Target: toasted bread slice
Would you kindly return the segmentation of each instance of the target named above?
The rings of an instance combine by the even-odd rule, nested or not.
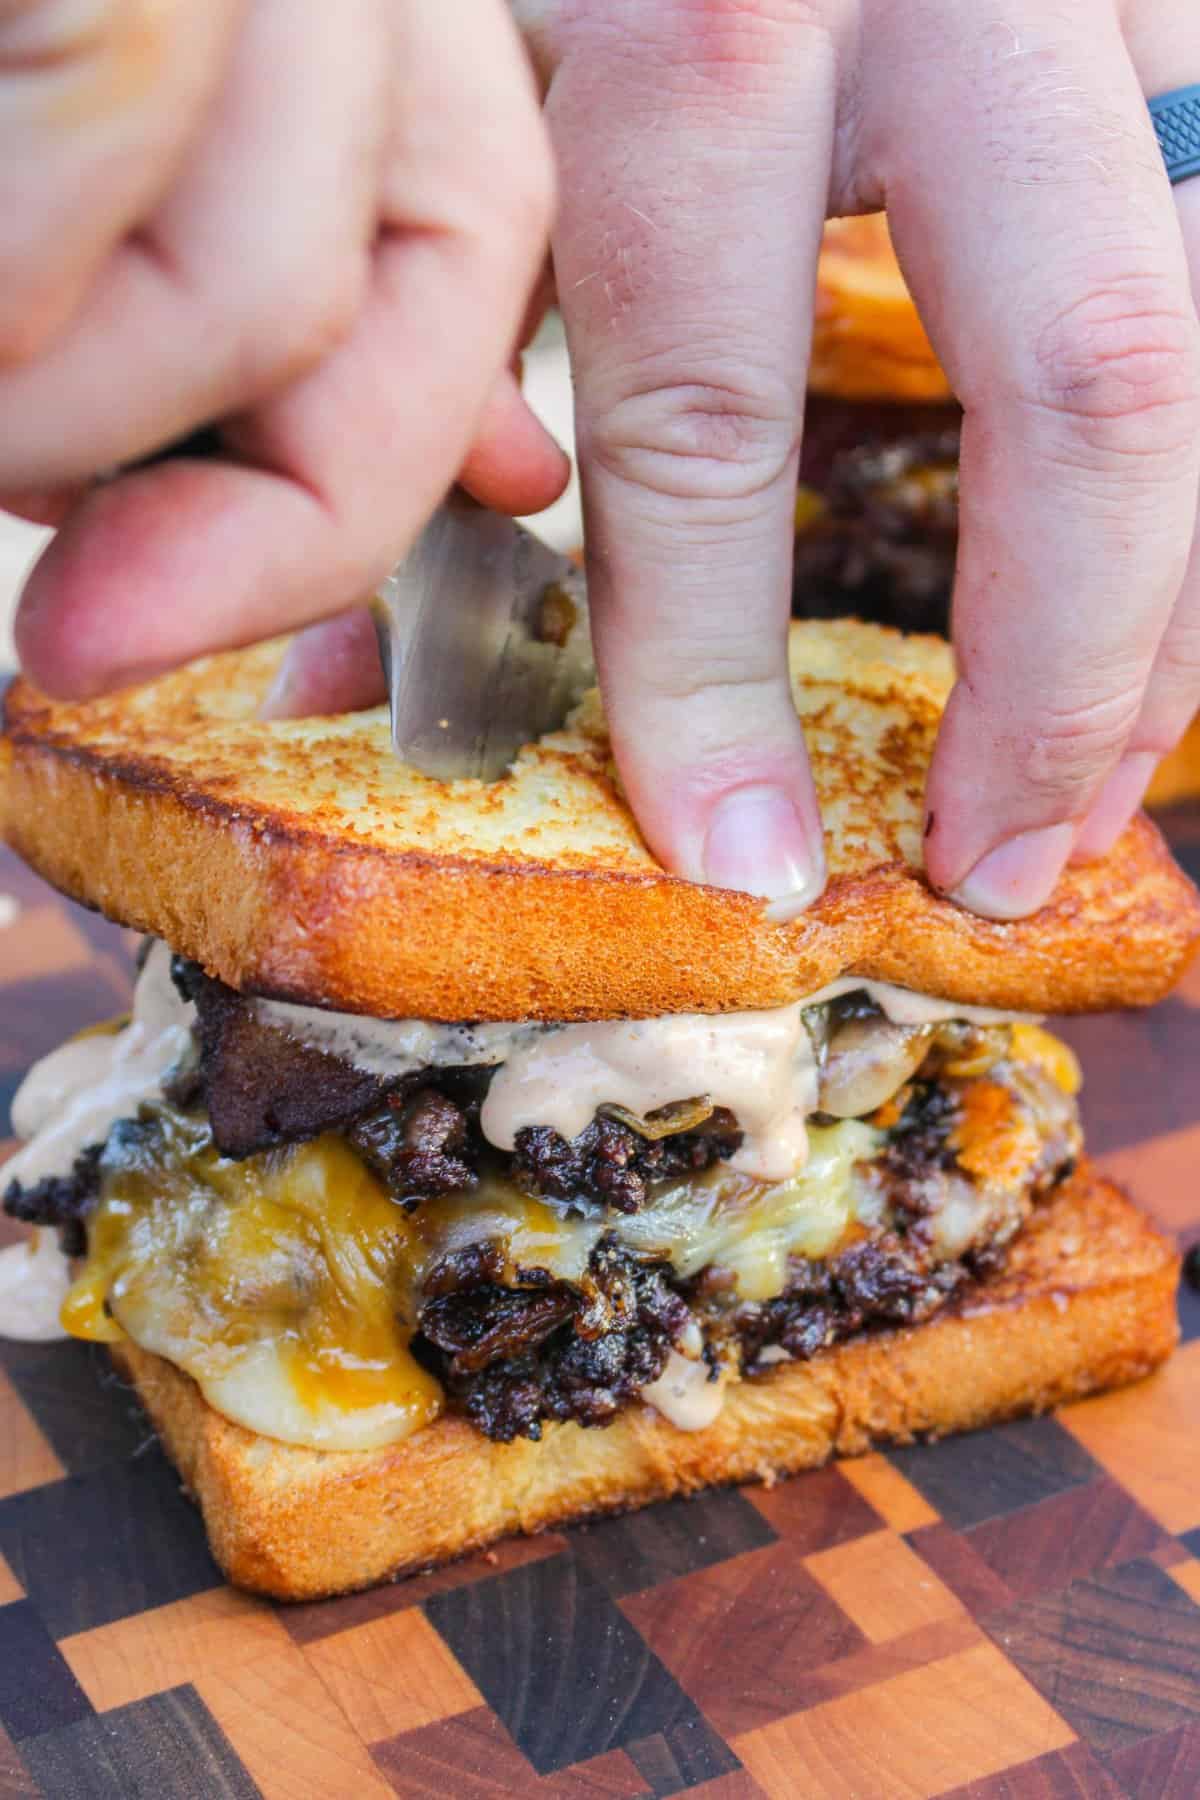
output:
[[[831,879],[822,900],[798,920],[776,925],[751,896],[689,884],[665,874],[643,843],[616,783],[598,699],[585,700],[572,728],[527,749],[499,784],[437,783],[394,759],[384,710],[299,721],[259,721],[255,714],[284,653],[281,642],[210,658],[136,691],[76,706],[49,703],[21,680],[9,691],[0,757],[0,831],[28,862],[70,896],[166,941],[236,988],[385,1017],[574,1019],[773,1007],[814,991],[848,970],[961,1001],[1032,1010],[1078,1010],[1153,1001],[1173,985],[1200,934],[1200,901],[1150,824],[1138,819],[1103,863],[1070,871],[1042,913],[1018,924],[986,923],[933,894],[920,872],[925,772],[953,670],[947,645],[845,620],[794,624],[789,644],[796,699],[806,730],[826,828]]]
[[[804,1364],[782,1364],[731,1388],[718,1421],[697,1433],[680,1432],[647,1405],[632,1406],[603,1430],[551,1424],[540,1442],[495,1443],[461,1420],[444,1418],[393,1449],[352,1455],[294,1448],[255,1435],[212,1411],[193,1382],[168,1363],[127,1343],[113,1348],[204,1516],[214,1554],[233,1583],[282,1598],[307,1599],[348,1590],[451,1558],[499,1538],[722,1483],[769,1478],[887,1443],[975,1428],[1138,1379],[1166,1359],[1176,1341],[1177,1252],[1122,1194],[1085,1165],[1034,1217],[1014,1246],[1006,1273],[973,1288],[959,1305],[921,1326],[854,1339]]]
[[[951,397],[951,389],[925,331],[895,256],[884,213],[828,221],[819,258],[809,386],[813,392],[849,399],[944,401]]]

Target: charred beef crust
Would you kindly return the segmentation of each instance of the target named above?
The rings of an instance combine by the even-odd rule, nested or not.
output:
[[[457,1099],[438,1088],[423,1086],[412,1092],[397,1091],[380,1107],[346,1129],[347,1140],[384,1184],[394,1200],[410,1208],[425,1198],[474,1187],[478,1180],[478,1163],[485,1147],[478,1126],[479,1099],[466,1096],[467,1080],[461,1081]]]
[[[307,1046],[260,1021],[242,995],[207,975],[196,965],[177,957],[172,961],[172,976],[180,993],[196,1006],[196,1034],[200,1055],[200,1082],[218,1148],[229,1157],[244,1158],[260,1151],[311,1138],[343,1126],[380,1104],[389,1092],[389,1084],[377,1075],[357,1070],[340,1059]]]
[[[303,1044],[259,1020],[245,998],[182,958],[173,959],[172,974],[180,993],[195,1004],[199,1067],[185,1076],[186,1089],[172,1096],[182,1105],[204,1101],[221,1154],[239,1158],[339,1129],[399,1202],[407,1204],[476,1185],[486,1148],[478,1123],[479,1107],[491,1075],[488,1069],[428,1068],[391,1083]],[[547,1126],[521,1131],[509,1173],[530,1194],[636,1212],[645,1202],[647,1181],[704,1169],[737,1150],[742,1138],[731,1115],[719,1108],[701,1130],[650,1142],[618,1122],[598,1117],[570,1144]]]
[[[525,1127],[518,1133],[510,1171],[514,1180],[529,1193],[567,1202],[580,1199],[608,1206],[622,1213],[636,1213],[647,1203],[646,1182],[701,1171],[738,1150],[743,1138],[731,1113],[718,1108],[701,1129],[649,1142],[618,1121],[599,1116],[571,1143],[548,1127]]]
[[[774,1300],[739,1308],[723,1329],[736,1339],[744,1367],[752,1367],[765,1347],[777,1344],[796,1360],[805,1360],[846,1338],[867,1331],[920,1323],[939,1309],[974,1273],[966,1258],[933,1268],[913,1245],[895,1233],[860,1242],[829,1262],[817,1261],[797,1268],[786,1291]],[[1002,1267],[1007,1251],[997,1249],[994,1268]]]
[[[61,1249],[69,1256],[82,1256],[86,1249],[85,1218],[99,1196],[101,1145],[88,1147],[77,1159],[67,1177],[48,1177],[28,1188],[15,1181],[8,1185],[3,1198],[4,1212],[21,1222],[58,1230]]]
[[[584,1426],[602,1426],[661,1373],[671,1346],[689,1320],[688,1304],[671,1282],[666,1265],[642,1262],[605,1238],[593,1253],[586,1276],[578,1287],[555,1281],[544,1271],[520,1271],[528,1286],[499,1288],[491,1279],[476,1284],[470,1261],[458,1265],[459,1286],[448,1288],[456,1273],[442,1264],[434,1275],[440,1292],[423,1306],[412,1350],[441,1381],[452,1404],[486,1435],[505,1443],[519,1436],[539,1439],[543,1421],[573,1419]]]
[[[933,1081],[915,1082],[877,1163],[899,1225],[878,1237],[865,1237],[827,1260],[793,1259],[785,1292],[766,1303],[739,1303],[729,1273],[713,1266],[686,1283],[674,1277],[668,1264],[642,1264],[610,1238],[603,1240],[579,1289],[556,1281],[544,1270],[517,1271],[523,1288],[500,1285],[502,1262],[495,1246],[475,1246],[448,1259],[430,1274],[414,1348],[443,1383],[451,1404],[487,1435],[509,1441],[516,1436],[538,1437],[545,1419],[603,1425],[662,1371],[668,1352],[690,1320],[701,1327],[710,1359],[730,1361],[753,1374],[765,1348],[776,1345],[801,1362],[857,1334],[920,1324],[972,1282],[998,1273],[1007,1263],[1009,1239],[980,1243],[955,1261],[938,1262],[923,1231],[911,1230],[937,1203],[942,1187],[933,1177],[956,1166],[952,1138],[960,1101],[956,1090]],[[1073,1166],[1065,1154],[1053,1169],[1037,1174],[1034,1191],[1040,1197]]]

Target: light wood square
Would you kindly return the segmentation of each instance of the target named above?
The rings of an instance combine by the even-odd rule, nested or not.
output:
[[[243,1662],[269,1655],[277,1645],[291,1642],[275,1613],[266,1603],[230,1589],[215,1589],[63,1639],[59,1647],[87,1695],[100,1712],[190,1681],[211,1672],[224,1673]]]
[[[1164,1368],[1148,1379],[1120,1391],[1066,1407],[1058,1416],[1066,1427],[1129,1493],[1167,1530],[1178,1534],[1200,1525],[1200,1340],[1184,1345]]]
[[[1200,1219],[1200,1199],[1197,1195],[1197,1171],[1200,1167],[1200,1124],[1156,1136],[1150,1141],[1107,1152],[1098,1160],[1102,1172],[1130,1192],[1135,1200],[1164,1228],[1174,1231],[1187,1230]]]
[[[482,1697],[433,1626],[413,1607],[310,1643],[304,1653],[363,1741],[372,1743],[482,1705]]]
[[[220,1674],[214,1669],[195,1682],[196,1688],[262,1793],[271,1800],[327,1800],[353,1795],[354,1800],[394,1800],[394,1794],[355,1729],[307,1660],[302,1648],[285,1639],[284,1646]]]
[[[0,1416],[3,1420],[3,1429],[0,1433],[0,1499],[61,1478],[65,1473],[65,1469],[35,1420],[24,1404],[7,1375],[0,1370]]]
[[[843,1477],[854,1486],[894,1532],[904,1533],[938,1522],[940,1516],[912,1484],[878,1452],[842,1461],[838,1466]]]
[[[907,1543],[890,1531],[878,1531],[805,1558],[805,1566],[871,1642],[883,1642],[963,1612],[962,1604]]]
[[[1200,1606],[1200,1561],[1193,1558],[1172,1566],[1167,1571],[1170,1577]]]
[[[862,1800],[866,1796],[900,1800],[923,1800],[1036,1758],[1074,1741],[1069,1727],[994,1646],[987,1643],[779,1721],[737,1739],[732,1747],[771,1800],[796,1800],[800,1796],[821,1796],[821,1800]]]
[[[6,1559],[0,1555],[0,1605],[5,1605],[24,1598],[25,1592]]]

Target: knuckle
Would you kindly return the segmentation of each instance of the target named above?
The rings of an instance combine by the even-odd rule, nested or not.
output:
[[[1193,444],[1200,429],[1200,321],[1191,305],[1179,305],[1168,291],[1153,284],[1135,283],[1100,288],[1062,312],[1034,338],[1035,401],[1066,423],[1084,446],[1103,458],[1173,453]]]
[[[673,500],[711,505],[725,503],[737,510],[752,505],[784,478],[790,478],[799,445],[799,419],[791,395],[705,372],[693,377],[645,385],[621,398],[587,429],[581,450],[594,466],[623,482]]]
[[[250,393],[285,382],[320,364],[349,337],[361,312],[367,279],[366,258],[349,255],[330,258],[319,272],[308,266],[298,278],[280,271],[276,293],[261,295],[228,339],[234,344],[235,383]],[[214,332],[214,341],[220,342],[220,332]]]
[[[1019,775],[1027,788],[1040,797],[1057,799],[1088,787],[1120,754],[1137,723],[1141,701],[1141,691],[1130,689],[1103,699],[1062,700],[1042,717],[1018,745],[1016,755]]]

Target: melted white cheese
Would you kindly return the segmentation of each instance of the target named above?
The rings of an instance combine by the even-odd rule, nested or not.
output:
[[[337,1057],[359,1069],[392,1080],[428,1067],[491,1066],[504,1061],[514,1050],[558,1027],[528,1022],[439,1023],[422,1020],[384,1020],[260,998],[251,1003],[261,1023],[280,1029],[307,1045]]]

